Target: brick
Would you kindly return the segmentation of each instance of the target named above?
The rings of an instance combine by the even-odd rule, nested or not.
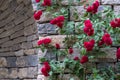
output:
[[[15,19],[16,13],[14,12],[12,13],[11,13],[5,21],[7,21],[4,23],[9,23],[13,20]]]
[[[15,54],[17,56],[23,56],[24,54],[24,50],[18,50],[20,51],[16,51]]]
[[[6,67],[7,66],[7,62],[5,58],[4,57],[0,57],[0,67]]]
[[[5,29],[0,29],[0,33],[2,33],[4,30]]]
[[[9,51],[10,52],[11,51],[11,47],[6,47],[8,48],[0,48],[0,53],[3,52],[8,52]]]
[[[13,45],[13,41],[8,41],[4,43],[0,46],[4,48],[5,47],[9,47]]]
[[[38,33],[41,34],[57,34],[56,26],[48,23],[44,24],[37,24],[38,28]]]
[[[52,15],[50,14],[46,14],[48,13],[44,12],[41,17],[39,21],[38,22],[42,23],[43,22],[47,22],[51,20],[52,19]]]
[[[0,54],[1,57],[11,56],[15,56],[14,52],[3,52],[1,53]]]
[[[34,33],[34,29],[33,26],[28,26],[30,27],[25,27],[24,30],[24,35],[26,36],[30,35]],[[35,26],[34,25],[34,27],[35,27]]]
[[[5,10],[7,9],[9,5],[9,1],[4,1],[1,5],[0,10],[4,11]]]
[[[34,23],[35,21],[33,17],[30,18],[24,22],[24,26],[28,26]]]
[[[37,44],[37,40],[33,41],[32,40],[32,45],[33,47],[37,47],[38,45]]]
[[[77,0],[71,0],[71,2],[68,0],[64,0],[60,2],[62,5],[67,5],[71,4],[72,5],[77,5],[75,6],[80,5],[81,2]],[[83,1],[85,0],[81,0]]]
[[[26,60],[24,56],[20,56],[22,57],[18,57],[16,61],[16,65],[19,67],[24,67],[28,64],[26,64]]]
[[[37,80],[49,80],[43,75],[38,75]]]
[[[5,38],[0,39],[0,44],[5,42],[9,40],[9,37],[5,37]]]
[[[116,62],[117,61],[116,58],[116,48],[112,48],[106,49],[108,48],[102,48],[101,51],[104,51],[106,54],[107,55],[99,56],[97,61],[100,62]]]
[[[23,30],[20,30],[16,32],[10,36],[10,39],[13,39],[24,35],[24,34]]]
[[[15,10],[16,13],[24,8],[24,4],[19,4]]]
[[[16,25],[20,23],[21,23],[26,20],[27,17],[22,15],[17,17],[16,15],[16,20],[15,18],[14,22]]]
[[[15,32],[13,31],[15,30],[11,29],[7,31],[4,31],[1,35],[0,33],[0,38],[3,38],[9,36]]]
[[[16,51],[21,49],[21,44],[14,44],[11,48],[12,51]]]
[[[85,11],[84,7],[82,6],[74,6],[76,7],[72,6],[70,9],[70,15],[71,13],[70,18],[70,20],[79,21],[80,21],[80,17],[82,17],[84,15]],[[77,14],[79,16],[75,18],[74,14]]]
[[[31,35],[27,37],[27,41],[32,41],[38,39],[38,35],[34,34],[35,35]]]
[[[111,5],[116,4],[120,4],[120,0],[102,0],[102,2],[101,0],[102,4],[113,4]]]
[[[0,68],[0,78],[8,78],[8,69],[4,68]]]
[[[23,29],[24,27],[22,22],[21,24],[17,25],[14,27],[14,31],[18,31]]]
[[[32,42],[24,42],[21,44],[21,48],[24,49],[28,49],[32,48]]]
[[[20,78],[24,78],[27,77],[27,68],[20,68],[18,74],[19,79]]]
[[[26,6],[27,5],[31,4],[31,0],[23,0],[23,2]]]
[[[13,22],[11,22],[7,24],[4,28],[6,30],[15,29],[13,27],[15,26]]]
[[[19,37],[13,40],[14,45],[15,44],[16,44],[27,41],[27,38],[25,37]]]
[[[4,27],[6,24],[5,20],[2,20],[0,23],[0,27]]]
[[[9,57],[8,56],[7,61],[8,66],[6,67],[16,67],[16,62],[17,58],[15,57]]]
[[[16,68],[11,68],[13,69],[9,69],[9,78],[17,78],[18,76],[18,69]]]
[[[35,50],[33,49],[26,49],[28,50],[24,50],[24,54],[28,55],[32,55],[35,54]]]
[[[114,6],[114,12],[117,16],[118,15],[120,14],[120,6]]]

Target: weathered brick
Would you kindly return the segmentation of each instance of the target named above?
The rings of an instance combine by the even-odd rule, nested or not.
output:
[[[0,33],[2,33],[4,30],[5,29],[0,29]]]
[[[20,30],[16,32],[10,36],[10,39],[16,38],[24,35],[24,34],[23,30]]]
[[[48,23],[46,24],[37,24],[38,28],[38,33],[41,34],[57,34],[56,26]]]
[[[35,54],[35,50],[33,49],[26,49],[28,50],[24,50],[24,54],[28,55],[32,55]]]
[[[24,26],[28,26],[34,23],[35,21],[33,17],[30,18],[24,22]]]
[[[27,41],[32,41],[38,39],[38,35],[34,34],[35,35],[31,35],[27,37]]]
[[[17,78],[18,76],[18,69],[16,68],[11,68],[13,69],[9,69],[9,73],[8,77],[11,78]]]
[[[8,63],[7,67],[16,67],[16,62],[17,58],[15,57],[8,57],[7,60],[7,65]]]
[[[70,20],[79,21],[81,16],[83,16],[83,15],[85,12],[85,10],[83,6],[72,6],[70,9]],[[76,14],[79,16],[75,17],[75,15]]]
[[[32,48],[32,42],[24,42],[21,44],[21,48],[24,49],[28,49]]]
[[[15,26],[13,22],[11,22],[7,24],[4,28],[6,30],[8,30],[12,28],[13,30],[14,28],[13,27]]]
[[[120,14],[120,6],[114,6],[114,12],[117,16],[118,15]]]
[[[4,68],[0,68],[0,78],[8,78],[8,69]]]
[[[14,52],[4,52],[0,53],[1,58],[2,57],[9,56],[15,56]]]
[[[8,41],[6,42],[1,45],[0,46],[4,48],[5,47],[9,47],[13,45],[13,41]]]
[[[0,67],[6,67],[7,66],[7,62],[5,58],[4,57],[0,57]]]
[[[16,15],[16,19],[14,21],[16,25],[26,20],[27,17],[22,15],[17,17]]]
[[[17,12],[22,9],[24,8],[24,4],[19,4],[15,10],[15,12]],[[17,0],[17,1],[18,1],[19,0]]]
[[[11,39],[8,38],[10,37],[6,37],[1,39],[0,40],[0,44],[5,42]]]
[[[116,4],[120,4],[120,0],[102,0],[102,2],[101,0],[102,4],[113,4],[111,5]]]
[[[17,56],[23,56],[24,54],[24,50],[18,50],[20,51],[16,51],[15,54]]]
[[[34,29],[35,25],[34,27],[32,26],[28,26],[30,27],[25,27],[24,30],[24,35],[26,36],[30,35],[34,33]]]
[[[27,38],[25,37],[19,37],[13,40],[13,44],[15,44],[27,41]]]

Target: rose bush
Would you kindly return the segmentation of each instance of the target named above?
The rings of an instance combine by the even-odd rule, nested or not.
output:
[[[119,37],[120,29],[120,18],[118,18],[110,8],[104,8],[104,10],[100,11],[98,9],[100,5],[100,4],[99,0],[95,0],[92,4],[86,5],[84,5],[84,9],[85,11],[81,18],[77,13],[73,14],[76,19],[80,18],[80,23],[79,21],[78,26],[74,27],[75,23],[74,21],[68,21],[69,15],[67,14],[69,14],[67,10],[70,8],[71,2],[69,4],[66,8],[61,8],[62,7],[60,1],[62,0],[36,0],[36,1],[38,5],[38,9],[40,9],[40,6],[46,8],[42,11],[47,11],[48,13],[49,14],[52,10],[60,8],[61,9],[59,11],[52,14],[54,19],[50,20],[50,24],[55,25],[59,31],[58,30],[59,34],[63,34],[67,36],[66,37],[63,43],[67,49],[61,50],[62,49],[59,43],[55,43],[55,45],[51,45],[52,39],[46,37],[43,39],[38,40],[38,44],[39,46],[42,50],[43,51],[46,49],[52,49],[53,54],[54,54],[60,57],[61,56],[65,56],[64,60],[61,61],[63,62],[56,60],[48,60],[44,58],[41,59],[42,63],[43,61],[43,66],[41,70],[41,71],[45,77],[49,76],[49,78],[50,80],[54,80],[58,75],[64,75],[66,69],[69,69],[71,74],[74,75],[76,75],[81,80],[85,80],[86,71],[86,67],[83,65],[90,61],[94,61],[94,59],[100,56],[101,56],[101,52],[103,56],[105,53],[99,50],[102,50],[99,48],[109,48],[114,44],[119,44],[120,42],[119,38],[115,35],[118,35]],[[114,74],[111,73],[112,76],[109,76],[107,72],[105,75],[110,77],[106,77],[102,75],[97,75],[92,77],[92,74],[91,77],[90,75],[88,80],[113,80],[115,79]],[[35,20],[40,20],[40,18],[43,12],[40,10],[39,10],[35,12],[34,15]],[[67,56],[70,55],[74,54],[74,49],[79,49],[80,51],[80,56],[76,56],[72,59]],[[120,59],[120,47],[116,52],[116,58],[119,59]],[[95,68],[91,68],[93,74],[99,74],[99,70],[95,73],[93,69]],[[95,50],[97,54],[97,56],[94,54],[90,54],[93,53],[94,53]],[[97,76],[99,76],[99,79],[97,79]],[[70,80],[74,80],[72,77]],[[80,0],[76,0],[79,2],[80,2]]]

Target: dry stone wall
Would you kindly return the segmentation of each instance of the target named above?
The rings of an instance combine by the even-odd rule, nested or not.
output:
[[[97,59],[93,61],[95,62],[86,64],[86,66],[93,67],[101,68],[106,67],[106,68],[110,66],[112,67],[115,72],[117,76],[120,76],[120,67],[119,69],[120,64],[120,60],[117,60],[116,57],[116,53],[117,47],[116,46],[112,47],[109,49],[101,49],[107,53],[107,55],[105,56],[103,56],[98,59]],[[64,48],[64,45],[61,43],[65,36],[66,35],[59,35],[59,32],[57,32],[54,25],[49,24],[49,22],[52,17],[51,15],[48,16],[42,15],[41,19],[38,22],[37,27],[38,25],[38,31],[41,39],[41,37],[51,37],[52,39],[52,44],[54,45],[56,42],[61,44],[62,48]],[[74,15],[74,9],[76,9],[80,17],[84,12],[85,11],[83,6],[82,6],[78,3],[76,3],[76,0],[73,0],[73,2],[69,10],[68,9],[69,13],[69,17],[68,21],[75,21],[76,23],[74,25],[75,32],[73,33],[77,33],[76,26],[77,28],[77,23],[81,22],[80,21],[80,18],[76,19],[78,20],[75,19],[73,13]],[[110,7],[113,9],[116,15],[120,14],[120,0],[100,0],[101,6],[99,7],[99,11],[102,11],[103,10],[103,6]],[[47,53],[43,55],[39,54],[40,56],[38,57],[42,58],[40,57],[45,57],[53,59],[55,59],[55,57],[54,56],[49,53],[51,52]],[[41,73],[42,72],[39,72],[38,79],[41,80],[42,77],[43,80],[47,80],[48,79],[44,77]],[[64,8],[66,4],[67,5],[68,5],[68,1],[70,0],[62,0],[62,2],[61,2],[63,6]],[[79,51],[77,50],[76,49],[74,54],[73,54],[71,58],[73,58],[73,56],[79,55]],[[64,80],[69,80],[69,73],[67,76],[65,73],[65,77]],[[36,5],[38,4],[35,4],[34,0],[33,0],[34,10],[37,10]],[[61,57],[59,58],[58,56],[58,60],[62,60],[63,56],[61,59]],[[39,68],[41,68],[41,64],[39,64]],[[48,55],[52,57],[48,57],[45,55]],[[80,80],[76,78],[75,80]],[[45,12],[44,13],[45,15]]]
[[[0,0],[0,80],[36,80],[37,76],[37,72],[38,68],[37,69],[38,62],[38,58],[36,46],[36,41],[38,40],[37,27],[33,17],[33,9],[32,5],[31,0]]]
[[[38,80],[44,80],[48,79],[46,78],[42,75],[40,71],[37,73],[40,69],[42,65],[40,64],[38,64],[38,56],[41,57],[47,56],[49,58],[55,58],[54,55],[48,53],[44,54],[43,55],[41,51],[37,52],[39,51],[35,48],[37,45],[36,41],[38,40],[38,36],[37,31],[41,37],[46,36],[52,37],[54,41],[53,40],[53,44],[57,41],[59,41],[61,44],[62,46],[61,40],[63,40],[64,36],[65,35],[58,35],[58,33],[56,30],[55,26],[49,24],[49,20],[53,18],[49,15],[47,15],[43,14],[41,20],[36,24],[33,18],[33,7],[35,11],[36,9],[36,7],[35,0],[0,0],[0,80],[36,80],[38,73]],[[105,67],[112,66],[115,71],[118,74],[116,75],[120,75],[120,70],[118,67],[120,64],[120,60],[116,60],[115,54],[116,48],[117,47],[115,47],[108,50],[102,49],[105,50],[108,54],[108,56],[107,56],[101,60],[96,60],[96,62],[91,65],[90,63],[91,68],[93,66],[100,68]],[[119,14],[120,14],[120,0],[100,0],[102,5],[105,6],[110,6],[114,11],[116,15]],[[75,27],[74,30],[76,28],[77,24],[80,20],[75,20],[73,17],[73,13],[72,8],[76,8],[80,16],[84,11],[83,6],[81,6],[74,0],[70,9],[69,10],[69,21],[76,21]],[[62,6],[68,5],[68,0],[64,0],[61,3],[64,5]],[[69,78],[69,73],[67,77],[65,74],[65,80],[68,80]],[[73,56],[78,55],[79,52],[77,50]],[[101,5],[100,10],[102,10],[102,6]],[[32,8],[32,4],[33,2],[33,6]],[[77,32],[76,29],[75,32]],[[60,60],[62,59],[60,58],[59,58]],[[37,29],[38,26],[38,31]],[[38,68],[36,67],[39,66]]]

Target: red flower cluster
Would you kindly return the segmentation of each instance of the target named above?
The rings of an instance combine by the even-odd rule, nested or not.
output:
[[[47,77],[48,75],[49,77],[49,72],[51,67],[50,66],[48,62],[44,62],[44,65],[41,70],[42,74]]]
[[[56,49],[60,49],[60,44],[56,43],[55,45]]]
[[[39,4],[40,0],[35,0],[37,4],[38,2]]]
[[[42,11],[40,10],[34,13],[34,18],[35,20],[39,20],[42,14]]]
[[[64,20],[65,20],[64,16],[59,16],[50,21],[50,23],[56,25],[60,28],[62,28]]]
[[[113,20],[110,22],[111,27],[116,28],[116,27],[120,27],[120,18],[117,18]]]
[[[51,6],[51,0],[44,0],[42,4],[42,6]]]
[[[87,11],[88,12],[93,13],[93,14],[97,13],[99,5],[100,5],[99,1],[95,1],[91,6],[88,6]]]
[[[105,33],[102,38],[102,41],[107,45],[112,45],[112,40],[110,36],[110,34],[106,33]]]
[[[117,59],[120,59],[120,48],[118,48],[116,54]]]
[[[80,61],[81,64],[83,64],[87,62],[88,62],[88,57],[84,55],[84,57],[83,55]]]
[[[68,49],[69,54],[72,54],[74,52],[73,49],[74,48],[69,48],[69,51]]]
[[[49,38],[43,38],[45,39],[38,40],[37,44],[40,45],[44,44],[45,45],[51,43],[51,39]]]
[[[84,23],[85,28],[84,26],[84,31],[88,36],[92,36],[94,34],[94,30],[92,26],[92,24],[90,20],[85,20]]]
[[[74,58],[75,61],[78,61],[79,59],[78,55],[77,57],[76,55]]]
[[[85,47],[87,51],[92,51],[93,48],[95,43],[95,40],[91,39],[93,40],[87,41],[89,42],[84,42],[84,47]]]

